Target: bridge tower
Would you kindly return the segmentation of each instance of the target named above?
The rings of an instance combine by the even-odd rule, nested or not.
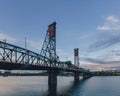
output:
[[[48,66],[48,65],[52,67],[53,65],[54,67],[58,59],[58,56],[56,54],[56,22],[54,22],[48,26],[47,34],[46,34],[43,44],[40,54],[45,57],[49,58],[49,61],[44,60],[40,63],[43,64],[48,64],[46,65],[42,65],[44,66]],[[44,62],[45,61],[47,62]]]
[[[74,51],[74,63],[76,67],[79,67],[79,51],[78,53],[79,49],[77,48],[75,48]],[[77,72],[74,73],[74,78],[75,82],[79,82],[79,75],[81,75]]]
[[[44,66],[51,66],[50,67],[54,69],[53,67],[57,66],[56,65],[56,61],[57,62],[59,58],[58,57],[56,54],[56,22],[54,22],[48,26],[48,28],[46,36],[42,47],[41,52],[40,54],[45,57],[49,58],[49,60],[48,61],[44,60],[40,63]],[[57,70],[49,70],[48,73],[49,73],[48,80],[49,90],[51,90],[50,92],[52,92],[52,90],[57,90],[56,89],[57,83],[57,74],[58,74]],[[47,64],[45,65],[44,64]]]
[[[75,66],[79,67],[79,50],[80,49],[76,48],[74,50],[74,62]]]

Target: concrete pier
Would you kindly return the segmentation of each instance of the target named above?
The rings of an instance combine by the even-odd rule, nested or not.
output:
[[[49,88],[48,91],[49,89],[49,94],[51,94],[51,96],[56,96],[57,86],[57,79],[58,71],[51,70],[50,72],[49,70],[48,80],[48,84]],[[53,92],[53,90],[54,90],[54,91]]]
[[[79,82],[80,79],[79,78],[80,73],[76,72],[74,74],[74,80],[75,82]]]
[[[49,70],[48,81],[48,85],[57,85],[57,75],[56,71],[51,70],[50,72]]]

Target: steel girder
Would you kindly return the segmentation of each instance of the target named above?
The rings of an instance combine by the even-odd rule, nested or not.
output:
[[[0,41],[0,62],[8,62],[12,64],[12,63],[23,64],[37,65],[42,66],[48,66],[54,67],[67,68],[68,66],[68,69],[71,64],[69,64],[65,62],[56,61],[55,65],[50,66],[52,65],[49,64],[50,59],[37,53],[31,51],[17,46],[7,43]],[[27,56],[27,60],[26,58]]]

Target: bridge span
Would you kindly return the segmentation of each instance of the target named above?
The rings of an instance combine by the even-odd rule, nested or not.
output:
[[[47,70],[49,73],[48,79],[48,83],[50,88],[57,85],[57,76],[61,71],[72,72],[76,75],[74,75],[74,80],[77,81],[79,81],[79,75],[82,74],[83,74],[83,79],[88,78],[92,76],[91,72],[85,69],[81,68],[78,66],[73,64],[69,61],[64,61],[64,62],[59,60],[59,58],[56,53],[56,22],[54,22],[48,26],[48,28],[43,44],[42,48],[40,53],[36,53],[27,49],[14,45],[4,42],[0,41],[0,69],[7,70]]]

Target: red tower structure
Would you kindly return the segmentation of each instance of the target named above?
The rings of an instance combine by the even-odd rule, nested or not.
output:
[[[74,62],[75,66],[79,67],[79,50],[80,49],[76,48],[74,50]]]

